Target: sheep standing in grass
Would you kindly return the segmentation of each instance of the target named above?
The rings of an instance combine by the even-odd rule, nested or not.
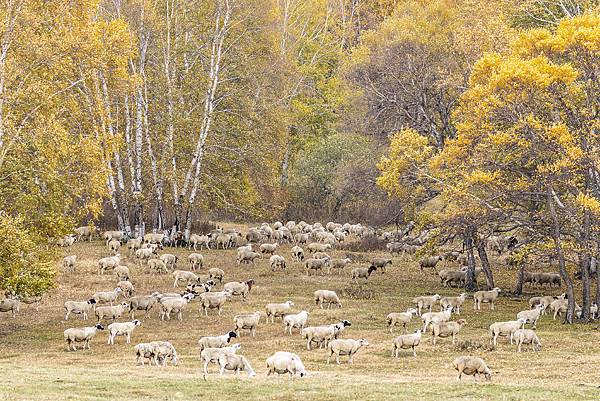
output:
[[[111,269],[109,270],[111,270],[120,265],[120,256],[121,255],[117,254],[116,255],[109,257],[103,258],[98,261],[98,272],[99,274],[103,274],[105,270]]]
[[[427,308],[431,312],[433,305],[441,299],[440,295],[436,294],[435,294],[431,296],[422,296],[414,298],[412,302],[417,305],[417,315],[421,316],[421,312],[423,308]]]
[[[401,335],[394,338],[393,340],[392,357],[398,358],[400,349],[406,349],[411,348],[413,352],[413,355],[416,359],[416,348],[420,343],[422,336],[421,329],[415,331],[415,333]]]
[[[0,300],[0,312],[11,312],[13,319],[16,315],[16,313],[20,312],[20,300],[16,299],[5,298]]]
[[[114,341],[116,336],[122,335],[126,337],[126,343],[131,343],[131,335],[135,328],[142,323],[138,320],[134,320],[130,322],[121,322],[117,323],[117,322],[108,325],[108,334],[109,332],[108,341],[108,345],[114,345]]]
[[[104,326],[99,324],[90,327],[76,328],[70,328],[64,331],[64,338],[67,344],[67,350],[70,351],[71,350],[76,351],[77,349],[75,345],[76,342],[83,342],[83,349],[90,349],[90,344],[91,339],[95,336],[98,330],[104,330]]]
[[[189,260],[191,270],[195,270],[198,268],[203,268],[204,264],[204,256],[198,253],[191,253],[188,257],[188,262]]]
[[[168,298],[160,300],[161,308],[161,320],[164,320],[165,316],[167,317],[167,320],[171,320],[170,313],[177,313],[178,320],[182,321],[182,313],[194,296],[193,294],[187,294],[183,296],[176,298]]]
[[[423,272],[425,267],[426,268],[430,268],[437,272],[436,265],[444,258],[441,256],[430,256],[432,257],[427,257],[422,259],[419,261],[420,271]]]
[[[166,265],[167,269],[172,270],[175,268],[178,261],[178,257],[172,254],[167,253],[160,255],[159,259],[163,261]]]
[[[292,246],[291,253],[293,258],[296,262],[300,262],[304,260],[304,253],[303,249],[299,246],[294,246],[293,248]]]
[[[119,281],[117,284],[117,288],[120,288],[122,292],[124,297],[128,298],[132,296],[135,291],[135,289],[133,285],[130,281]]]
[[[377,270],[381,270],[382,273],[385,273],[386,269],[386,266],[390,266],[392,265],[392,261],[391,259],[381,258],[373,258],[370,263],[370,267],[372,267],[376,269]]]
[[[200,358],[203,365],[203,369],[204,375],[208,374],[208,365],[211,363],[217,364],[219,358],[221,354],[226,353],[236,353],[242,346],[238,343],[230,346],[219,348],[204,348],[200,353]]]
[[[154,258],[153,259],[149,259],[147,263],[150,270],[160,274],[163,273],[168,273],[168,269],[166,263],[162,260]]]
[[[199,310],[201,314],[203,313],[208,317],[208,309],[217,309],[219,317],[221,315],[222,309],[226,302],[231,299],[232,295],[230,291],[223,291],[219,292],[207,292],[199,295],[200,301],[200,308]]]
[[[64,308],[66,312],[65,317],[67,321],[70,314],[81,314],[83,319],[83,320],[87,320],[88,315],[94,308],[95,303],[96,305],[96,300],[93,298],[87,301],[66,301],[64,304]]]
[[[267,370],[267,376],[276,373],[279,375],[287,373],[289,374],[291,378],[296,375],[302,377],[306,376],[307,373],[303,364],[299,356],[296,354],[288,352],[279,351],[272,355],[266,360]]]
[[[121,245],[120,241],[118,240],[113,239],[108,242],[108,248],[111,255],[115,255],[119,253]]]
[[[118,280],[129,280],[129,278],[130,272],[128,267],[126,266],[120,265],[116,267],[113,271]]]
[[[75,271],[75,267],[77,259],[77,255],[70,255],[63,258],[63,268],[65,273],[72,273]]]
[[[359,278],[364,278],[366,283],[367,282],[371,274],[377,270],[374,266],[369,266],[368,268],[362,267],[358,267],[353,269],[352,272],[352,281],[357,282]]]
[[[307,340],[307,349],[311,351],[311,342],[316,342],[320,349],[323,346],[327,346],[330,340],[339,338],[338,337],[345,328],[346,327],[351,326],[351,321],[343,320],[338,323],[325,326],[317,326],[307,327],[302,329],[301,334],[303,338]]]
[[[484,375],[487,381],[491,381],[491,372],[487,365],[481,358],[468,356],[462,356],[457,358],[453,362],[453,366],[458,372],[458,379],[461,380],[462,378],[462,374],[473,375],[476,380],[478,375]]]
[[[317,290],[314,294],[314,298],[316,305],[323,309],[323,304],[326,303],[328,304],[328,309],[330,309],[332,305],[337,305],[341,309],[342,305],[339,298],[335,292],[330,290]]]
[[[514,332],[513,337],[517,345],[518,352],[521,352],[522,344],[531,344],[534,352],[538,351],[541,347],[541,342],[538,337],[535,331],[528,329],[519,329]]]
[[[491,343],[495,346],[497,345],[497,338],[500,336],[509,336],[511,346],[513,343],[514,333],[519,329],[523,327],[526,321],[526,318],[520,318],[515,321],[499,322],[493,323],[489,328],[490,335],[490,339]]]
[[[349,357],[348,363],[353,365],[353,356],[364,346],[369,346],[369,342],[365,339],[353,340],[355,339],[334,339],[329,342],[327,346],[328,356],[327,360],[327,364],[329,364],[331,356],[335,355],[337,365],[340,364],[339,356],[348,355]]]
[[[283,271],[286,267],[286,263],[285,258],[279,255],[272,255],[269,260],[271,271],[275,271],[279,268]]]
[[[225,370],[233,370],[237,375],[241,371],[245,371],[250,378],[256,375],[249,362],[244,356],[233,353],[224,353],[219,356],[218,362],[220,369],[220,375],[223,375]]]
[[[127,247],[129,256],[130,256],[134,255],[137,250],[141,248],[143,242],[143,238],[139,237],[141,238],[131,238],[127,243]]]
[[[342,259],[332,259],[330,262],[330,268],[336,271],[340,274],[344,271],[343,270],[347,265],[352,263],[352,260],[349,258],[346,258]]]
[[[283,316],[284,333],[289,331],[289,334],[292,335],[292,328],[299,328],[301,332],[306,325],[309,313],[306,311],[302,311],[297,314],[290,314]]]
[[[133,297],[129,299],[129,309],[131,318],[134,319],[136,310],[145,310],[144,318],[149,318],[149,314],[154,305],[158,302],[160,294],[156,292],[147,296],[139,296]]]
[[[278,243],[274,243],[270,244],[269,243],[265,243],[265,244],[260,245],[260,252],[264,255],[273,255],[276,251],[279,245]]]
[[[497,287],[493,289],[488,291],[478,291],[473,294],[474,300],[474,310],[481,310],[481,303],[490,303],[490,310],[494,310],[495,301],[498,297],[498,296],[501,291],[501,289]]]
[[[222,269],[216,268],[212,268],[208,270],[209,278],[210,279],[217,280],[221,283],[223,280],[225,273]]]
[[[238,254],[237,261],[238,265],[243,264],[241,263],[255,265],[255,259],[260,258],[261,254],[255,252],[249,251],[245,252],[243,252]]]
[[[189,271],[188,271],[177,270],[173,271],[174,282],[173,286],[174,288],[178,287],[180,281],[185,281],[188,285],[198,283],[200,280],[198,276],[194,273]]]
[[[158,365],[155,354],[155,349],[152,343],[139,343],[134,348],[136,355],[136,364],[144,366],[144,359],[149,359],[149,364],[152,365],[153,360],[157,366]]]
[[[117,287],[112,291],[106,291],[96,292],[93,296],[93,297],[96,301],[96,303],[110,303],[110,305],[117,300],[118,296],[122,291],[121,287]]]
[[[118,305],[114,306],[95,307],[95,314],[97,318],[97,322],[99,322],[104,318],[108,318],[114,320],[121,317],[122,313],[129,309],[129,305],[126,301]]]
[[[246,301],[246,297],[250,292],[254,283],[254,279],[250,279],[243,282],[229,282],[224,285],[223,289],[230,292],[232,296],[233,295],[238,295],[242,297],[242,301]]]
[[[203,337],[198,341],[200,352],[207,348],[221,348],[225,347],[229,345],[232,338],[236,338],[237,334],[233,331],[232,331],[220,336],[209,336]]]
[[[329,273],[329,259],[310,258],[305,261],[305,266],[306,274],[309,275],[311,271],[317,272],[324,272],[327,268],[327,273]]]
[[[536,324],[539,318],[544,307],[542,304],[537,305],[537,306],[530,310],[522,311],[517,314],[517,318],[522,318],[526,319],[526,323],[527,323],[531,324],[533,329],[537,328],[536,327]]]
[[[254,313],[239,314],[234,317],[234,321],[235,331],[237,335],[241,337],[241,330],[244,329],[250,330],[252,337],[254,337],[256,332],[256,328],[259,323],[261,315],[259,311],[255,311]]]
[[[441,312],[449,307],[452,307],[454,312],[458,315],[460,315],[460,308],[465,301],[467,296],[465,292],[456,297],[444,297],[440,299]]]
[[[142,265],[142,261],[149,261],[152,256],[154,256],[154,250],[150,248],[142,248],[135,251],[135,255],[138,260],[139,267],[140,266]]]
[[[405,334],[407,330],[406,326],[411,320],[413,315],[417,314],[417,310],[413,308],[408,308],[406,312],[394,312],[387,315],[386,320],[389,327],[390,333],[392,333],[395,326],[402,324]]]
[[[465,324],[466,324],[466,320],[462,319],[456,320],[458,321],[438,322],[432,323],[432,342],[434,346],[438,337],[447,337],[451,336],[453,346],[455,343],[455,338]]]
[[[291,308],[294,304],[290,299],[284,303],[272,303],[266,305],[266,309],[267,321],[271,318],[271,323],[274,323],[274,319],[277,317],[281,317],[283,321],[283,319],[286,314],[290,312]]]
[[[421,317],[424,323],[423,332],[427,332],[427,327],[428,329],[429,324],[436,323],[445,322],[449,321],[453,309],[450,307],[444,311],[438,312],[430,312],[424,313]]]
[[[178,355],[174,347],[170,342],[162,341],[156,341],[151,343],[153,347],[156,360],[164,366],[166,366],[168,359],[171,358],[171,361],[174,367],[177,365]]]

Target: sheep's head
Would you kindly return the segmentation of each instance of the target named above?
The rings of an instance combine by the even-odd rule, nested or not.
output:
[[[86,302],[89,304],[96,304],[96,300],[93,298],[90,299]]]
[[[409,308],[408,307],[407,312],[413,315],[416,315],[417,314],[417,310],[414,308]]]
[[[460,326],[466,325],[467,323],[465,319],[460,319],[456,321]]]
[[[235,338],[238,337],[236,333],[233,331],[229,331],[227,335],[228,335],[228,342],[229,342],[231,338]]]
[[[343,327],[351,326],[352,325],[350,321],[346,320],[342,320],[340,323],[344,326]]]
[[[129,306],[130,305],[126,302],[122,302],[120,305],[124,308],[128,308]]]
[[[291,300],[287,300],[285,304],[289,307],[294,306],[294,304]]]
[[[359,342],[361,346],[368,346],[370,345],[368,341],[369,340],[364,339],[360,339]]]
[[[140,321],[136,319],[137,320],[133,320],[132,323],[135,325],[133,326],[137,326],[141,325],[141,321]]]
[[[100,325],[102,324],[98,324],[94,327],[98,330],[104,330],[104,326]]]

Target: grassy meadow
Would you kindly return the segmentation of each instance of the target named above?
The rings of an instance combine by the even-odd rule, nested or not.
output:
[[[79,255],[75,274],[60,274],[56,288],[47,295],[37,312],[34,305],[22,305],[21,313],[14,319],[8,314],[0,314],[0,400],[188,400],[193,399],[216,400],[235,399],[256,400],[437,400],[441,399],[496,400],[599,399],[600,334],[596,324],[566,326],[549,316],[542,317],[536,330],[543,344],[541,352],[526,351],[520,354],[502,337],[496,350],[489,349],[488,325],[496,321],[513,320],[517,312],[527,308],[527,297],[541,293],[558,294],[560,290],[536,290],[526,287],[526,295],[521,299],[501,295],[494,312],[485,304],[481,312],[474,312],[472,299],[466,300],[461,317],[468,321],[458,338],[459,344],[469,340],[473,346],[453,346],[450,339],[441,339],[436,346],[431,345],[429,333],[425,335],[414,359],[410,350],[403,351],[399,360],[391,357],[391,338],[384,318],[389,312],[406,310],[414,296],[437,293],[444,295],[459,294],[461,289],[444,289],[432,272],[420,273],[417,261],[402,261],[396,257],[386,274],[374,274],[367,284],[351,284],[350,270],[376,256],[385,256],[385,252],[351,253],[356,262],[341,275],[306,277],[300,263],[292,263],[288,244],[278,250],[288,261],[288,271],[271,273],[266,259],[260,259],[255,267],[235,264],[236,250],[203,250],[205,266],[222,268],[226,272],[225,282],[254,279],[256,283],[246,303],[235,296],[219,318],[213,310],[208,317],[200,316],[197,303],[193,302],[184,313],[184,320],[159,321],[156,310],[134,331],[131,345],[119,336],[114,346],[107,345],[107,332],[100,332],[92,342],[91,350],[67,352],[63,338],[65,328],[92,325],[95,319],[83,322],[79,316],[64,321],[63,303],[67,300],[86,300],[96,291],[113,289],[116,281],[112,274],[97,275],[96,261],[107,254],[103,241],[88,243],[76,243],[65,253]],[[262,310],[268,302],[283,302],[289,299],[295,301],[294,311],[310,310],[309,325],[321,325],[348,318],[353,324],[343,333],[343,338],[367,338],[371,345],[359,351],[351,366],[343,356],[341,365],[327,364],[325,350],[306,351],[306,342],[297,334],[284,336],[281,322],[267,323],[264,317],[253,339],[245,332],[238,340],[242,345],[241,353],[247,357],[258,375],[250,380],[243,372],[238,378],[229,373],[219,378],[215,364],[209,367],[211,374],[203,381],[197,343],[201,336],[223,334],[232,328],[232,318],[236,313]],[[179,352],[180,362],[176,367],[136,366],[133,345],[154,340],[170,340]],[[293,351],[300,355],[309,373],[307,378],[266,377],[265,359],[277,350]],[[156,291],[173,291],[171,275],[148,274],[123,249],[124,263],[129,266],[137,295]],[[492,383],[476,382],[468,375],[460,384],[451,364],[455,357],[468,354],[482,357],[492,369]],[[334,289],[342,296],[343,309],[321,310],[315,308],[312,295],[316,289]],[[493,262],[498,287],[512,292],[516,272]],[[186,249],[164,249],[179,256],[178,269],[188,269]],[[334,250],[332,257],[345,257],[348,251]],[[410,325],[412,331],[420,325],[420,319],[414,318]],[[364,299],[353,298],[348,294],[362,294]]]

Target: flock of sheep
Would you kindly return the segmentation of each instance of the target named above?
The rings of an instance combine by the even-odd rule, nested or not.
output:
[[[249,297],[255,280],[224,282],[224,270],[206,267],[201,252],[203,248],[227,249],[237,248],[236,261],[238,265],[254,265],[256,259],[268,257],[270,270],[287,270],[286,257],[277,253],[281,244],[292,244],[291,259],[304,267],[306,274],[330,274],[333,270],[342,275],[345,267],[354,262],[349,258],[333,259],[326,253],[353,235],[360,238],[377,235],[387,240],[393,239],[390,233],[377,233],[373,228],[360,225],[329,223],[325,225],[289,222],[285,224],[278,222],[250,229],[244,234],[236,229],[216,229],[203,235],[193,234],[186,245],[163,234],[148,234],[141,238],[128,239],[122,231],[107,231],[101,234],[111,255],[100,259],[97,264],[99,275],[111,271],[118,282],[113,290],[96,292],[87,300],[64,302],[65,321],[72,315],[79,315],[86,321],[91,315],[96,317],[96,326],[65,329],[64,337],[68,350],[76,350],[76,343],[83,343],[83,349],[90,349],[90,342],[100,330],[108,330],[108,345],[114,344],[116,336],[123,336],[129,344],[133,333],[142,322],[134,317],[137,311],[144,311],[144,319],[149,319],[151,310],[158,309],[160,320],[183,319],[183,312],[197,302],[199,313],[207,316],[211,309],[219,315],[233,297],[239,297],[244,301]],[[392,339],[391,357],[399,357],[400,350],[410,349],[415,358],[424,333],[431,332],[431,341],[435,345],[439,338],[451,337],[454,345],[457,336],[467,323],[465,319],[452,320],[453,315],[459,315],[468,295],[464,293],[457,296],[443,297],[437,294],[413,298],[414,306],[403,312],[390,313],[386,319],[390,334],[398,326],[402,326],[405,333]],[[334,324],[308,327],[309,312],[305,310],[293,314],[294,301],[289,300],[283,303],[269,303],[265,306],[266,322],[281,318],[284,332],[293,335],[294,328],[307,343],[307,350],[311,350],[313,346],[326,349],[327,364],[333,356],[339,365],[341,356],[347,356],[350,364],[359,350],[369,345],[368,339],[340,339],[350,321],[342,320]],[[235,315],[231,331],[219,336],[203,337],[199,340],[200,357],[205,376],[211,363],[218,365],[220,374],[227,370],[255,375],[249,360],[237,352],[242,345],[230,342],[242,336],[245,330],[254,337],[264,312],[255,311]],[[513,321],[495,322],[489,326],[490,341],[495,347],[499,336],[508,337],[520,353],[523,345],[530,345],[535,352],[542,346],[534,330],[538,320],[550,309],[555,318],[566,310],[567,303],[564,295],[559,297],[546,296],[531,298],[529,310],[520,311]],[[122,263],[120,252],[123,246],[127,247],[130,258],[135,258],[140,267],[157,274],[171,274],[174,288],[186,285],[184,292],[156,292],[146,295],[135,295],[130,269]],[[165,340],[137,344],[134,349],[138,364],[143,365],[146,360],[155,365],[177,364],[177,352],[173,344]],[[298,354],[278,350],[266,360],[268,375],[273,373],[306,376],[306,370]],[[460,377],[464,374],[491,378],[490,369],[481,358],[462,356],[452,362]],[[386,249],[393,255],[413,255],[428,238],[425,231],[415,237],[405,236],[388,243]],[[385,272],[393,260],[385,258],[373,258],[367,266],[351,269],[351,281],[366,280],[375,272]],[[321,289],[314,292],[314,302],[319,308],[343,307],[336,291]],[[464,264],[460,252],[449,252],[444,255],[422,258],[419,262],[420,268],[435,268],[439,262]],[[489,303],[492,311],[501,289],[486,290],[473,293],[473,310],[481,310],[481,303]],[[445,269],[438,273],[443,286],[464,284],[464,269],[453,270]],[[163,251],[166,245],[187,247],[191,250],[187,262],[189,270],[178,270],[179,257]],[[74,235],[63,238],[61,245],[69,246],[76,240],[91,240],[96,231],[91,227],[79,227]],[[77,255],[68,255],[62,260],[66,274],[76,271]],[[18,312],[18,307],[7,308],[11,302],[18,304],[19,300],[7,298],[0,303],[0,311]],[[407,325],[418,315],[424,324],[412,333],[407,333]],[[530,284],[556,283],[539,277]],[[208,278],[204,280],[197,274],[199,270],[206,271]],[[132,321],[116,322],[124,316],[129,316]],[[106,320],[113,321],[105,328],[102,322]]]

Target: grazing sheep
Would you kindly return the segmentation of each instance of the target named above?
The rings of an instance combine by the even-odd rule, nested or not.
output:
[[[0,300],[0,312],[11,312],[13,319],[16,315],[16,313],[20,312],[20,301],[17,299],[12,299],[6,298]]]
[[[513,338],[515,331],[523,327],[526,322],[526,318],[518,318],[516,321],[498,322],[492,324],[489,328],[491,340],[491,342],[495,347],[497,344],[497,338],[500,336],[509,336],[511,346],[513,343]]]
[[[156,244],[162,249],[162,245],[164,240],[165,240],[165,234],[163,233],[146,233],[143,238],[145,243]]]
[[[537,296],[529,299],[529,305],[531,309],[538,305],[542,305],[542,310],[541,314],[544,315],[546,314],[546,310],[552,302],[556,299],[560,298],[561,297],[545,296]],[[560,296],[564,299],[564,294]]]
[[[208,366],[211,362],[217,364],[219,358],[221,354],[226,353],[236,353],[242,346],[238,343],[231,346],[216,348],[204,348],[200,353],[200,358],[203,363],[203,369],[204,375],[208,374]]]
[[[219,280],[220,284],[222,282],[225,274],[223,270],[219,268],[212,268],[208,270],[209,278],[209,279],[218,280]]]
[[[117,284],[117,288],[120,288],[124,296],[124,297],[128,298],[132,296],[135,291],[135,289],[133,285],[130,281],[119,281]]]
[[[307,246],[308,249],[311,254],[317,252],[325,252],[331,249],[331,244],[311,243]]]
[[[230,282],[226,283],[223,287],[225,291],[229,291],[233,295],[238,295],[242,296],[242,301],[246,301],[246,297],[250,292],[254,283],[254,279],[250,279],[243,282]]]
[[[331,256],[324,252],[315,252],[312,256],[313,259],[325,259],[329,261],[331,260]]]
[[[98,272],[99,274],[103,274],[105,270],[111,269],[111,270],[115,268],[120,265],[120,256],[121,255],[117,254],[116,255],[109,257],[103,258],[98,261],[98,265],[99,269]]]
[[[111,255],[115,255],[119,253],[121,245],[120,241],[113,239],[108,242],[108,249],[111,254]]]
[[[297,244],[305,244],[308,242],[309,238],[309,234],[303,233],[299,233],[294,235],[294,242]]]
[[[223,335],[219,336],[209,336],[203,337],[198,341],[200,352],[207,348],[220,348],[227,347],[230,342],[232,338],[236,338],[237,334],[233,331],[229,331],[229,332]]]
[[[162,341],[156,341],[151,343],[154,349],[154,353],[157,361],[162,363],[163,366],[166,366],[167,360],[169,358],[171,358],[172,363],[174,366],[177,365],[178,356],[176,351],[174,347],[170,342]]]
[[[534,352],[538,351],[541,347],[541,343],[535,331],[528,329],[519,329],[514,332],[513,337],[517,344],[517,348],[518,352],[521,352],[522,344],[531,344]]]
[[[266,361],[267,369],[267,377],[276,372],[279,375],[289,373],[290,377],[291,378],[296,375],[303,377],[307,375],[305,368],[299,356],[295,353],[279,351],[270,356]]]
[[[365,339],[353,340],[355,339],[334,339],[329,342],[327,346],[328,353],[327,364],[329,364],[331,356],[335,355],[337,365],[340,364],[339,356],[344,355],[348,355],[349,357],[348,363],[353,365],[353,357],[358,351],[358,350],[364,346],[369,346],[369,342]]]
[[[553,320],[554,319],[555,320],[557,316],[559,316],[566,313],[568,308],[568,299],[557,299],[550,304],[550,310],[554,312]],[[576,302],[575,305],[575,313],[576,315],[580,313],[581,312],[581,308]]]
[[[481,358],[468,356],[462,356],[457,358],[453,362],[453,366],[458,372],[458,379],[462,381],[462,374],[473,375],[476,380],[478,375],[484,375],[487,381],[491,381],[491,372],[487,365]]]
[[[178,261],[178,257],[172,254],[167,253],[160,255],[159,259],[163,261],[168,269],[172,270],[175,268]]]
[[[122,231],[107,231],[102,234],[103,239],[105,239],[107,245],[113,240],[120,241],[118,242],[123,241],[125,237],[125,233]]]
[[[318,290],[314,292],[314,299],[316,305],[323,309],[323,304],[326,303],[328,304],[328,309],[330,309],[333,304],[337,305],[341,309],[342,305],[338,296],[334,291],[328,290]]]
[[[547,283],[550,287],[554,286],[559,287],[561,286],[561,279],[560,274],[556,273],[533,273],[533,281],[532,285],[538,284],[542,286]]]
[[[30,296],[24,295],[18,297],[21,302],[28,305],[33,304],[35,304],[36,311],[39,311],[39,304],[40,304],[42,300],[42,296],[41,295],[35,296]],[[592,306],[593,307],[594,303]]]
[[[81,314],[83,319],[87,321],[88,313],[92,311],[97,301],[93,298],[87,301],[66,301],[64,304],[64,308],[66,312],[65,317],[67,321],[70,314]]]
[[[339,335],[347,326],[351,326],[351,321],[343,320],[338,323],[324,326],[316,326],[306,327],[300,331],[303,338],[307,340],[307,349],[311,351],[311,342],[316,342],[320,349],[322,346],[326,346],[331,339],[337,339]]]
[[[368,268],[362,267],[354,268],[352,271],[352,281],[357,282],[359,277],[360,278],[364,278],[366,282],[372,273],[377,270],[374,266],[369,266]]]
[[[77,259],[77,255],[70,255],[63,258],[63,263],[62,263],[65,273],[72,273],[75,271],[75,267]]]
[[[189,271],[175,270],[174,272],[173,270],[174,282],[173,287],[175,288],[179,286],[179,281],[186,281],[187,285],[192,284],[198,283],[200,282],[200,278],[194,273]]]
[[[104,326],[99,324],[90,327],[76,328],[69,328],[64,331],[64,338],[67,344],[67,350],[70,351],[71,350],[76,351],[77,349],[75,345],[76,342],[83,342],[83,349],[90,349],[90,344],[91,339],[95,336],[98,330],[104,330]]]
[[[438,312],[428,312],[421,315],[421,317],[424,323],[423,332],[427,332],[427,328],[429,324],[449,321],[452,313],[452,307],[450,307],[444,311]]]
[[[144,359],[149,359],[149,364],[151,365],[153,360],[155,363],[155,365],[159,365],[156,359],[155,349],[153,343],[139,343],[134,348],[136,355],[136,364],[144,366]]]
[[[304,255],[304,251],[301,247],[297,246],[293,246],[295,247],[292,247],[291,252],[293,258],[296,262],[300,262],[304,260],[305,256]]]
[[[260,245],[260,252],[264,255],[273,255],[276,251],[279,245],[278,243],[274,243],[270,244],[269,243],[265,243],[265,244]]]
[[[86,239],[91,242],[92,239],[97,230],[95,227],[91,226],[80,226],[82,227],[77,227],[74,231],[77,237],[77,241],[82,241],[80,240]]]
[[[250,264],[255,265],[255,259],[260,258],[261,254],[255,252],[249,251],[244,251],[246,252],[239,253],[237,259],[238,266],[239,265],[243,263],[246,264],[252,263]]]
[[[155,259],[149,259],[147,263],[148,263],[148,267],[149,269],[154,271],[157,273],[168,273],[168,271],[166,263],[162,260],[154,258]]]
[[[465,286],[467,275],[467,271],[460,270],[460,271],[451,270],[447,270],[439,277],[442,277],[442,283],[444,287],[452,287],[456,286],[456,288],[463,287]]]
[[[301,332],[306,325],[309,313],[306,311],[302,311],[297,314],[290,314],[283,316],[284,333],[289,331],[289,334],[292,335],[292,328],[299,328]]]
[[[130,239],[127,243],[127,248],[130,256],[135,254],[136,251],[141,248],[143,242],[143,238],[139,237],[141,238],[134,238]]]
[[[406,326],[411,320],[413,315],[417,314],[417,310],[413,308],[408,308],[406,312],[391,313],[387,315],[386,320],[391,334],[393,332],[393,328],[397,325],[402,324],[405,334],[407,330]]]
[[[421,316],[421,311],[423,308],[427,308],[431,312],[433,305],[441,299],[440,295],[439,294],[435,294],[431,296],[422,296],[414,298],[412,302],[417,305],[417,315]]]
[[[92,296],[96,301],[96,303],[110,303],[111,307],[113,302],[117,300],[118,296],[122,291],[121,287],[117,287],[112,291],[107,291],[97,292]]]
[[[145,296],[139,296],[133,297],[129,299],[129,309],[131,318],[134,319],[136,310],[145,310],[144,318],[149,318],[149,313],[153,306],[158,302],[160,294],[156,292],[152,294]]]
[[[467,293],[462,293],[456,297],[444,297],[440,299],[441,312],[449,307],[452,307],[454,312],[458,315],[460,315],[460,308],[465,301],[467,296]]]
[[[116,336],[122,335],[126,337],[126,343],[131,343],[130,338],[133,331],[137,326],[141,325],[141,321],[137,320],[130,321],[132,322],[113,323],[108,326],[109,335],[108,338],[108,345],[114,345],[114,340]]]
[[[70,247],[74,243],[76,239],[75,236],[71,235],[67,235],[62,238],[58,239],[57,244],[62,247]]]
[[[532,328],[534,329],[536,328],[536,324],[539,318],[544,307],[544,306],[540,304],[530,310],[522,311],[517,314],[517,318],[522,318],[526,319],[526,323],[528,323],[532,324]]]
[[[194,248],[194,251],[197,251],[197,246],[200,245],[200,249],[202,249],[204,245],[208,250],[210,242],[210,238],[206,235],[202,235],[192,234],[189,239],[188,246],[189,249]]]
[[[97,322],[100,322],[102,319],[107,318],[114,320],[121,317],[122,314],[129,308],[129,304],[126,302],[122,302],[121,304],[114,306],[95,307],[95,314],[97,318]]]
[[[269,260],[271,271],[275,271],[277,268],[281,268],[281,270],[285,270],[286,266],[286,263],[285,258],[279,255],[272,255]]]
[[[266,305],[266,309],[267,321],[271,318],[271,323],[275,323],[274,322],[275,317],[281,317],[283,322],[284,316],[289,312],[294,304],[290,299],[284,303],[271,303]]]
[[[372,267],[376,270],[381,270],[382,273],[385,273],[386,269],[386,266],[390,266],[392,265],[392,261],[391,259],[379,258],[373,258],[370,263],[370,267]]]
[[[473,294],[474,300],[474,310],[481,310],[481,303],[490,303],[490,309],[494,311],[494,303],[498,296],[501,291],[501,289],[497,287],[493,289],[488,291],[478,291]]]
[[[117,280],[124,281],[129,279],[129,276],[130,272],[128,267],[127,266],[119,265],[113,270],[117,278]]]
[[[437,337],[447,337],[451,336],[453,346],[455,343],[455,337],[466,323],[466,320],[462,319],[456,320],[458,321],[438,322],[432,323],[432,342],[435,346]]]
[[[352,263],[352,260],[349,258],[346,258],[342,259],[334,259],[330,260],[330,269],[334,269],[339,272],[340,275],[343,271],[343,270],[347,265]]]
[[[142,248],[137,250],[136,249],[135,255],[138,260],[139,265],[141,266],[143,260],[148,261],[149,261],[151,257],[155,254],[154,249],[150,248]]]
[[[387,244],[386,243],[386,248],[391,255],[397,254],[399,257],[401,253],[402,253],[405,245],[399,242],[391,242]]]
[[[164,320],[165,316],[167,317],[167,320],[171,320],[170,313],[177,313],[178,320],[182,321],[182,313],[190,301],[194,298],[194,294],[187,294],[183,296],[176,298],[172,298],[160,299],[161,309],[161,320]]]
[[[324,269],[327,269],[327,273],[329,273],[329,259],[320,259],[310,258],[305,261],[305,266],[306,274],[309,275],[311,271],[324,271]]]
[[[204,264],[204,256],[198,253],[192,253],[188,256],[188,260],[191,266],[191,270],[195,270],[198,268],[203,268]]]
[[[207,292],[199,295],[200,301],[200,305],[199,309],[200,313],[204,312],[205,316],[208,316],[208,309],[218,309],[218,315],[220,316],[223,307],[228,300],[230,300],[232,295],[230,291],[222,291],[220,292]]]
[[[250,378],[256,375],[249,362],[244,356],[233,353],[223,353],[218,357],[218,362],[220,369],[220,375],[224,375],[223,374],[225,370],[233,370],[237,375],[241,371],[245,371]]]
[[[426,268],[431,268],[435,271],[437,272],[436,266],[438,262],[442,261],[443,257],[441,256],[430,256],[432,257],[427,257],[420,260],[419,263],[420,268],[421,272],[423,272],[425,267]]]
[[[411,334],[406,334],[395,337],[393,340],[392,357],[398,358],[400,349],[405,349],[412,348],[413,355],[416,359],[416,348],[420,343],[422,335],[420,328],[413,333]]]
[[[261,316],[259,311],[255,311],[254,313],[239,314],[234,317],[235,331],[241,338],[241,329],[245,329],[250,330],[252,337],[256,336],[255,335],[257,325],[258,326]]]

